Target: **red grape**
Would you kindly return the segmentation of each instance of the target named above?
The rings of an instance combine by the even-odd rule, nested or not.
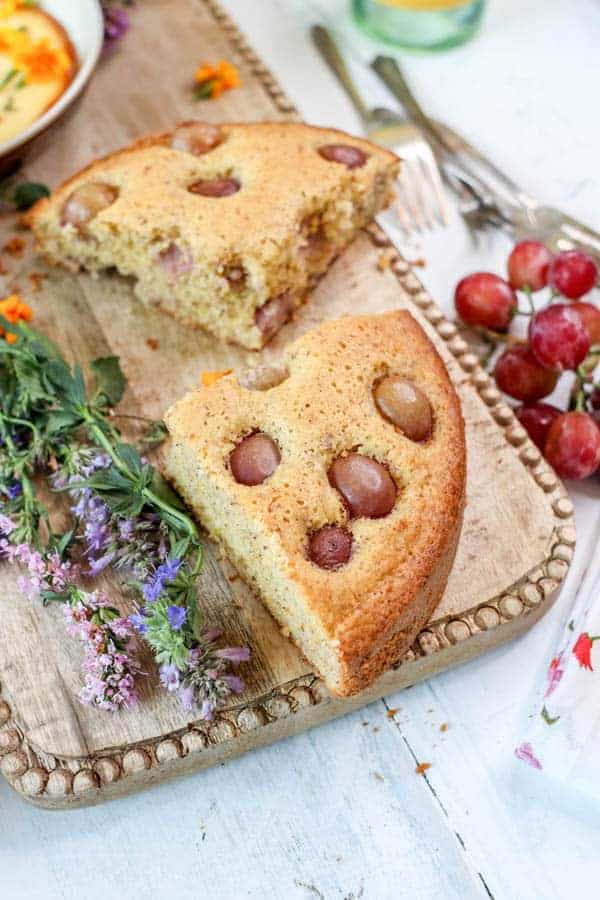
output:
[[[497,331],[507,331],[511,319],[517,307],[517,300],[513,290],[505,280],[492,273],[480,272],[469,275],[462,279],[458,284],[455,291],[455,303],[458,313],[464,322],[473,326],[480,326]]]
[[[516,244],[508,259],[508,278],[510,285],[513,289],[524,289],[528,288],[533,292],[538,291],[546,285],[548,280],[548,270],[554,256],[542,243],[532,240],[525,240]]]
[[[591,413],[593,417],[600,427],[600,387],[596,387],[589,396],[589,405],[591,409]]]
[[[591,416],[584,412],[572,411],[563,414],[556,418],[550,427],[545,443],[544,454],[559,476],[566,479],[580,480],[593,474],[600,465],[600,429]]]
[[[563,252],[556,256],[550,266],[548,274],[548,282],[561,294],[570,299],[577,299],[590,291],[598,281],[598,268],[593,259],[584,253],[574,250]]]
[[[572,309],[577,311],[581,316],[586,327],[590,338],[591,345],[600,344],[600,309],[591,303],[583,302],[576,302],[571,305]]]
[[[550,427],[554,420],[562,414],[561,410],[549,403],[540,403],[524,404],[515,410],[516,416],[521,424],[527,431],[531,439],[541,451],[543,451],[547,435]]]
[[[506,349],[498,359],[495,366],[494,374],[498,387],[508,395],[522,401],[532,401],[540,399],[552,393],[558,380],[558,373],[543,367],[537,362],[527,345],[517,345]]]
[[[561,371],[567,369],[576,369],[586,356],[590,346],[590,339],[581,315],[568,304],[553,304],[536,313],[531,320],[529,327],[529,339],[532,352],[538,363],[546,368]]]

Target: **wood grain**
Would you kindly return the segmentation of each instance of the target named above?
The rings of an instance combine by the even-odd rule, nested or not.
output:
[[[145,680],[143,702],[137,709],[114,716],[83,708],[76,699],[81,680],[79,647],[65,639],[60,610],[43,610],[19,596],[14,572],[2,570],[0,678],[0,770],[19,791],[42,806],[54,807],[101,801],[175,775],[202,768],[341,714],[492,647],[528,627],[541,614],[567,571],[574,543],[571,503],[452,324],[442,315],[410,269],[375,226],[357,240],[334,265],[309,302],[260,358],[275,359],[289,340],[327,318],[406,306],[421,322],[441,351],[460,395],[468,428],[468,502],[458,555],[443,601],[405,659],[365,694],[345,701],[333,700],[230,567],[209,548],[199,595],[209,621],[222,626],[228,643],[249,643],[254,659],[243,671],[248,687],[242,699],[207,725],[182,714],[176,701],[157,689],[155,676]],[[94,157],[127,143],[131,138],[200,113],[190,101],[186,81],[201,56],[230,58],[241,66],[244,86],[215,105],[203,105],[201,115],[216,120],[289,117],[294,112],[273,80],[213,2],[141,3],[134,37],[124,53],[103,64],[71,119],[45,138],[28,168],[28,175],[55,183]],[[82,362],[110,351],[120,356],[131,385],[122,410],[158,417],[176,397],[197,384],[202,369],[244,368],[258,356],[223,344],[140,307],[127,282],[116,277],[93,278],[45,271],[29,247],[20,264],[18,285],[25,294],[30,271],[46,274],[39,293],[32,295],[36,324],[57,338],[71,358]],[[175,75],[163,69],[159,80],[149,58],[178,57]],[[135,91],[116,93],[129,67],[137,73]],[[128,603],[117,584],[108,578],[104,586],[125,610]],[[385,270],[377,265],[383,250],[392,264]]]

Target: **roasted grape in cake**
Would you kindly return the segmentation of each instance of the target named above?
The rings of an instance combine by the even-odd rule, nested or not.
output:
[[[454,556],[461,525],[465,482],[465,439],[459,401],[440,357],[416,321],[404,310],[381,315],[344,318],[324,324],[287,346],[282,365],[272,371],[262,367],[241,375],[230,374],[184,397],[166,413],[169,436],[165,451],[166,474],[264,603],[336,695],[351,695],[363,689],[402,656],[431,615],[442,594]]]
[[[210,124],[189,121],[169,133],[148,137],[87,167],[34,207],[28,220],[48,261],[95,272],[111,268],[134,279],[136,294],[145,305],[163,310],[185,323],[201,326],[221,338],[251,348],[260,348],[281,328],[331,261],[392,198],[399,162],[393,153],[342,132],[293,123]]]

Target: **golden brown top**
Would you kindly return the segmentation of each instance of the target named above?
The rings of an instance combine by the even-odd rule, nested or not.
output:
[[[349,179],[367,192],[379,174],[388,180],[399,164],[395,155],[368,142],[337,131],[293,123],[264,123],[208,125],[210,139],[206,147],[197,144],[184,125],[170,133],[146,138],[121,151],[96,162],[67,181],[48,200],[38,203],[29,216],[34,227],[59,224],[65,203],[75,190],[89,183],[107,184],[116,189],[114,201],[86,223],[86,232],[101,239],[102,235],[115,230],[135,234],[138,240],[164,240],[165,236],[195,250],[195,256],[218,261],[231,246],[241,255],[254,254],[266,259],[294,236],[305,215],[338,195],[340,186]],[[318,151],[340,144],[364,156],[364,163],[357,165],[355,157],[342,154],[339,162]]]
[[[287,577],[301,584],[307,599],[333,635],[370,601],[376,601],[382,615],[396,615],[398,604],[408,602],[434,568],[460,518],[465,478],[464,426],[458,400],[440,357],[416,321],[404,310],[376,316],[348,317],[328,322],[291,344],[284,354],[289,376],[270,390],[245,390],[232,374],[183,398],[169,410],[165,419],[173,441],[192,446],[205,476],[242,508],[246,517],[259,523],[266,539],[278,542],[287,558]],[[351,517],[339,491],[330,482],[331,463],[349,453],[357,453],[382,463],[394,480],[398,494],[391,512],[381,518]],[[428,400],[433,414],[433,431],[427,439],[418,442],[408,438],[380,413],[374,398],[374,387],[387,375],[399,376],[415,384]],[[232,477],[230,453],[245,435],[257,431],[269,436],[279,449],[281,459],[271,475],[258,485],[240,484]],[[320,568],[307,557],[308,536],[327,524],[344,525],[353,536],[352,554],[346,564],[333,571]]]

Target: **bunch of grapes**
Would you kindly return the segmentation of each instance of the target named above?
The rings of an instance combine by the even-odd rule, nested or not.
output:
[[[508,259],[508,276],[506,280],[494,274],[479,272],[463,278],[456,287],[455,304],[459,317],[468,325],[482,329],[487,338],[506,345],[494,365],[494,376],[499,389],[520,403],[514,412],[528,434],[560,476],[567,479],[583,479],[600,470],[600,308],[584,296],[594,289],[598,281],[598,269],[593,259],[580,251],[562,252],[555,256],[541,243],[527,239],[515,245]],[[567,411],[541,400],[553,392],[562,374],[571,373],[572,387]],[[508,331],[515,316],[529,316],[527,339],[522,339]],[[549,301],[540,307],[532,298],[532,294],[549,287]],[[527,309],[520,308],[517,292],[521,292],[527,302]]]

